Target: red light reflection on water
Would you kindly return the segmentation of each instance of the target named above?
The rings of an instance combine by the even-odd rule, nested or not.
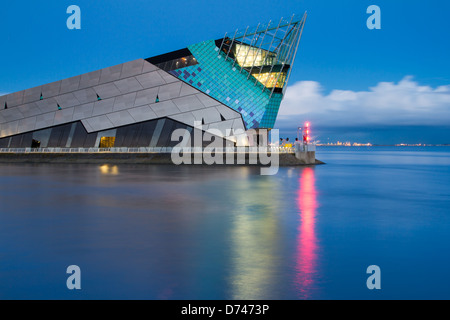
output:
[[[297,202],[300,218],[300,224],[298,228],[296,266],[297,274],[295,280],[295,284],[298,289],[299,298],[306,299],[311,297],[311,291],[314,286],[314,281],[317,271],[317,251],[318,247],[315,232],[315,218],[318,205],[316,198],[317,194],[315,187],[314,168],[305,168],[302,172],[299,181],[299,187],[297,198]]]

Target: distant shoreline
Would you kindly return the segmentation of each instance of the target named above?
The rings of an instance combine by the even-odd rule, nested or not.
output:
[[[320,144],[316,144],[316,146],[321,147],[450,147],[450,144],[416,144],[418,145],[413,144],[409,145],[397,144],[393,145],[389,144],[383,144],[363,145],[334,145]]]

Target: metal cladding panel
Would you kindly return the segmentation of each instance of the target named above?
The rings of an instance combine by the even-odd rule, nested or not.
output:
[[[235,111],[230,108],[220,104],[221,105],[217,105],[216,107],[219,112],[226,120],[238,118],[241,118],[241,114]]]
[[[115,85],[119,90],[122,94],[126,94],[132,92],[138,91],[143,89],[143,88],[137,80],[133,77],[125,79],[124,79],[117,81],[114,82]]]
[[[158,118],[158,115],[148,106],[146,105],[144,106],[137,107],[130,109],[127,110],[136,122],[144,121]]]
[[[158,87],[154,88],[152,88],[144,90],[137,92],[135,101],[134,106],[138,106],[155,103],[157,95],[158,95]]]
[[[86,118],[92,117],[94,105],[94,103],[89,103],[87,104],[86,104],[74,107],[74,111],[72,119],[72,121],[85,119]]]
[[[42,95],[45,101],[46,98],[53,97],[57,95],[59,95],[61,83],[61,81],[57,81],[52,83],[46,84],[41,86],[42,90]]]
[[[160,101],[168,100],[179,97],[182,83],[181,81],[178,82],[161,86],[159,88],[158,94]]]
[[[74,109],[73,107],[69,108],[65,108],[61,110],[56,111],[55,114],[54,123],[52,124],[57,125],[67,123],[72,121],[73,117]]]
[[[36,116],[36,129],[43,129],[52,126],[54,121],[55,116],[55,112],[51,112],[47,113],[39,115]]]
[[[88,132],[94,131],[99,131],[109,129],[114,127],[114,126],[105,114],[100,116],[87,119],[86,119],[82,121],[83,123],[87,122],[92,130],[90,131],[88,129]]]
[[[99,84],[103,84],[104,83],[113,81],[121,79],[120,78],[120,77],[122,69],[122,64],[121,64],[119,65],[118,65],[101,69],[101,74]]]
[[[95,86],[99,84],[101,74],[101,70],[97,70],[97,71],[90,72],[85,74],[83,74],[80,76],[80,80],[79,89],[81,89]]]
[[[134,123],[136,122],[133,117],[129,114],[127,110],[123,110],[123,111],[116,112],[108,114],[106,115],[115,127]]]
[[[85,120],[81,120],[81,122],[83,125],[85,129],[88,133],[95,131],[90,125],[88,121],[87,120],[86,118]]]
[[[20,121],[10,121],[12,122],[5,123],[1,125],[1,132],[0,137],[3,137],[17,134],[18,132],[18,122]]]
[[[150,105],[151,109],[160,117],[176,114],[181,112],[177,107],[172,101],[162,101],[164,102],[160,102]]]
[[[241,130],[243,132],[246,130],[242,120],[240,117],[239,119],[235,119],[232,126],[233,130]]]
[[[203,104],[200,101],[195,95],[189,95],[191,96],[186,96],[178,98],[172,100],[177,106],[181,112],[196,110],[205,108]]]
[[[211,108],[207,108],[199,110],[192,111],[193,114],[198,121],[204,121],[204,124],[207,124],[221,121],[220,114],[215,107],[209,107]]]
[[[25,118],[24,117],[20,111],[19,108],[9,108],[4,110],[3,111],[2,109],[1,114],[5,120],[5,121],[10,122],[8,121],[13,121],[21,119]]]
[[[133,92],[131,93],[119,96],[116,97],[114,102],[113,111],[118,111],[127,109],[133,107],[135,102],[137,93]]]
[[[1,133],[11,135],[28,131],[39,130],[80,120],[87,132],[94,132],[165,117],[167,117],[189,126],[193,126],[195,120],[203,121],[207,124],[219,122],[224,118],[228,120],[232,117],[237,118],[241,116],[238,112],[234,113],[217,101],[173,76],[142,59],[138,59],[124,64],[100,70],[26,90],[0,98],[6,101],[9,96],[20,97],[25,97],[24,91],[28,102],[15,108],[8,103],[8,109],[0,111]],[[176,125],[169,121],[164,128],[165,133],[169,134],[170,129]],[[39,100],[42,91],[43,100]]]
[[[69,78],[68,78],[61,80],[60,92],[58,93],[62,94],[73,91],[78,90],[80,82],[81,76],[77,76]]]
[[[94,107],[92,116],[95,116],[113,112],[114,100],[114,98],[110,98],[110,99],[101,100],[94,103]]]
[[[29,88],[31,89],[26,89],[24,92],[23,102],[24,104],[36,101],[40,99],[41,91],[42,90],[40,86],[39,87]]]
[[[170,83],[177,82],[178,80],[177,78],[163,70],[158,70],[159,75],[161,76],[166,83]]]
[[[7,95],[6,96],[6,100],[8,107],[8,108],[17,106],[22,104],[23,103],[24,91],[19,91],[17,92],[11,93]]]
[[[180,122],[190,126],[194,126],[195,124],[196,119],[192,113],[193,112],[186,112],[178,114],[169,116],[169,118]]]
[[[20,120],[19,119],[18,128],[18,132],[21,133],[35,130],[36,118],[37,117],[32,117]]]
[[[35,116],[41,113],[41,111],[40,109],[35,102],[33,102],[31,103],[25,104],[18,107],[17,107],[24,117],[28,117]]]
[[[78,101],[73,93],[68,93],[58,96],[56,96],[55,99],[61,108],[63,108],[72,107],[80,104],[80,102]]]
[[[93,102],[97,101],[97,95],[93,88],[86,88],[81,90],[80,90],[73,92],[73,93],[75,97],[79,102],[81,104],[90,103],[88,102]]]
[[[57,103],[56,99],[52,97],[53,98],[49,98],[38,101],[35,103],[37,106],[41,111],[41,113],[45,113],[54,111],[58,109],[57,107]]]
[[[138,75],[142,73],[142,71],[144,64],[145,59],[138,59],[128,62],[124,63],[122,66],[121,76],[120,77],[121,79]]]
[[[104,99],[116,96],[121,94],[121,93],[117,87],[111,82],[112,83],[108,83],[104,84],[94,87],[94,89],[101,99]]]
[[[185,83],[182,83],[181,91],[180,92],[180,96],[192,95],[193,94],[198,94],[200,91],[192,87]]]
[[[202,102],[205,107],[210,107],[214,106],[218,104],[218,101],[211,98],[205,94],[201,93],[198,93],[197,96],[201,102]]]
[[[157,71],[146,73],[136,76],[136,78],[139,82],[143,88],[151,88],[166,84],[166,83],[159,73]]]
[[[230,136],[232,135],[232,131],[231,130],[234,120],[225,120],[227,121],[223,121],[212,123],[208,125],[208,129],[207,131],[214,134],[216,133],[215,130],[217,130],[221,132],[221,135],[219,136]]]
[[[151,72],[152,71],[159,70],[159,68],[158,68],[154,65],[145,60],[144,60],[142,72],[143,73]]]

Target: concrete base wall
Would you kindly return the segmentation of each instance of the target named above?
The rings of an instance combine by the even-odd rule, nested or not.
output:
[[[117,153],[106,152],[102,153],[4,153],[0,154],[0,163],[81,163],[85,164],[89,163],[96,164],[119,164],[123,163],[136,164],[173,164],[170,153]],[[287,166],[310,165],[322,163],[314,158],[316,152],[309,152],[302,158],[298,159],[294,154],[286,153],[279,154],[279,166]],[[255,165],[262,166],[258,158],[256,163],[251,164],[249,160],[249,154],[245,154],[242,158],[242,154],[235,154],[231,165],[237,165],[237,159],[245,158],[245,163],[241,165]],[[191,156],[191,163],[195,165],[194,156]],[[226,164],[225,156],[222,163]],[[203,161],[201,165],[206,165]]]
[[[303,164],[315,164],[316,161],[315,156],[315,151],[306,151],[304,152],[298,151],[295,152],[295,157]]]

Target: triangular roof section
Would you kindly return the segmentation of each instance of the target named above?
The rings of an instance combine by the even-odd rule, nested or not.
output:
[[[227,60],[233,61],[233,66],[239,68],[240,72],[247,71],[249,79],[252,76],[265,87],[263,89],[270,89],[272,94],[275,88],[285,88],[290,72],[290,67],[294,62],[306,17],[306,12],[301,19],[296,19],[295,14],[286,20],[282,18],[277,22],[270,21],[266,24],[259,24],[255,27],[248,27],[244,30],[235,30],[234,32],[225,34],[224,38],[216,42],[219,47],[219,55],[222,55]]]

